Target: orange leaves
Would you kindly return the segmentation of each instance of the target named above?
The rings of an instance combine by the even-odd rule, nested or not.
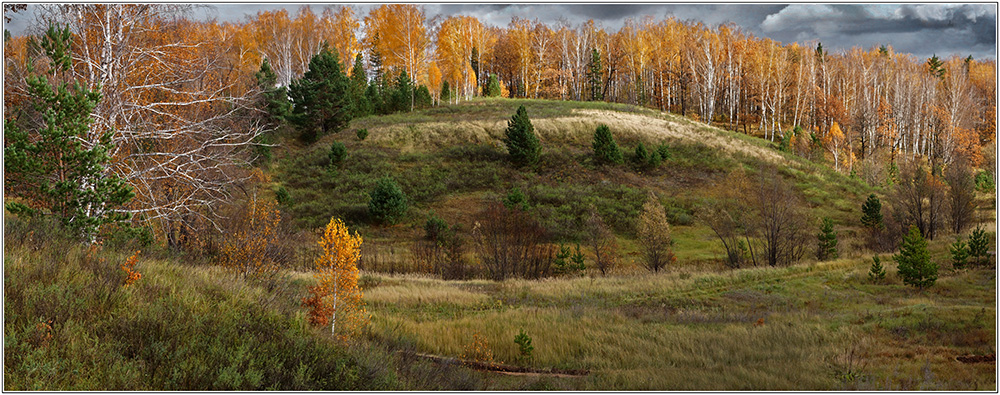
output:
[[[411,4],[387,4],[372,10],[365,20],[365,43],[369,50],[380,53],[383,58],[384,66],[396,73],[404,69],[412,79],[421,83],[426,83],[427,48],[430,44],[430,40],[425,23],[425,17],[421,8]]]
[[[256,278],[262,278],[270,276],[278,270],[278,264],[272,252],[278,241],[278,226],[280,222],[280,214],[274,203],[256,200],[252,200],[236,220],[235,231],[229,234],[223,242],[221,253],[221,264],[225,267],[247,277]]]
[[[478,332],[473,334],[473,340],[464,347],[463,353],[460,355],[460,359],[475,362],[489,367],[490,368],[496,368],[498,364],[502,363],[494,360],[493,352],[486,338]]]
[[[310,287],[309,291],[311,296],[303,300],[303,305],[310,309],[308,313],[310,322],[315,325],[331,324],[331,332],[344,342],[368,324],[368,316],[362,300],[362,292],[358,285],[359,273],[357,266],[360,256],[360,249],[363,239],[356,233],[351,235],[342,221],[332,217],[319,243],[322,249],[322,254],[316,261],[316,272],[313,276],[319,281],[316,286]],[[339,334],[336,330],[338,322],[343,328]]]
[[[142,277],[141,273],[135,270],[135,265],[137,261],[140,251],[137,250],[134,254],[127,259],[120,267],[125,273],[126,277],[124,282],[123,287],[127,288],[137,281]]]

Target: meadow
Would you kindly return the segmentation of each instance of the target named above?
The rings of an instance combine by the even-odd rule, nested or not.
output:
[[[996,297],[995,263],[953,269],[947,247],[955,238],[951,233],[930,242],[931,259],[939,265],[938,282],[923,291],[903,284],[890,254],[880,254],[888,276],[879,283],[868,278],[873,253],[863,246],[860,207],[868,193],[886,194],[888,185],[874,185],[832,169],[820,155],[811,159],[780,149],[778,143],[715,128],[677,116],[620,104],[534,100],[475,99],[463,104],[353,120],[347,130],[305,145],[290,132],[278,136],[273,161],[262,166],[266,181],[261,195],[275,199],[281,190],[290,196],[279,204],[291,257],[276,277],[261,281],[242,278],[219,267],[213,256],[178,252],[159,245],[109,244],[95,249],[67,240],[53,224],[5,216],[5,390],[314,390],[996,390]],[[605,276],[592,265],[592,250],[585,242],[586,270],[536,279],[488,280],[472,249],[463,252],[469,266],[465,278],[445,280],[417,264],[412,246],[424,239],[426,220],[435,216],[465,235],[477,224],[484,202],[505,198],[515,188],[524,193],[532,215],[545,229],[548,245],[573,245],[586,240],[582,219],[591,206],[606,220],[619,247],[620,262]],[[816,261],[812,243],[806,257],[789,266],[727,268],[722,244],[703,219],[705,205],[719,199],[734,168],[754,175],[765,165],[777,166],[779,176],[792,187],[808,219],[807,232],[817,234],[821,217],[835,221],[840,259]],[[332,339],[327,330],[309,326],[301,302],[313,280],[311,271],[318,231],[332,217],[341,218],[363,237],[360,284],[371,320],[362,337],[347,345]],[[649,191],[655,192],[669,220],[677,261],[655,274],[644,267],[634,225]],[[627,157],[637,144],[669,146],[670,157],[654,169],[600,165],[592,159],[591,139],[597,124],[608,124]],[[501,141],[507,118],[525,104],[544,149],[538,164],[528,169],[510,165]],[[368,212],[368,193],[382,176],[394,177],[411,202],[408,212],[394,225],[374,223]],[[537,373],[510,374],[472,369],[453,359],[471,358],[492,355],[491,362],[531,368]],[[995,236],[995,191],[979,192],[976,220]],[[120,264],[135,254],[141,279],[125,287]],[[348,155],[339,165],[328,163],[332,143],[344,143]],[[529,356],[520,351],[514,337],[523,331],[535,347]],[[358,128],[370,132],[366,139],[356,138]]]

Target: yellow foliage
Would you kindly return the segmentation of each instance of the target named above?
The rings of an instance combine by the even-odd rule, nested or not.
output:
[[[309,319],[312,324],[322,326],[329,323],[333,334],[345,341],[368,324],[368,316],[362,300],[363,294],[358,285],[359,273],[357,266],[360,256],[360,249],[363,239],[356,233],[351,235],[342,221],[332,217],[319,243],[323,254],[315,261],[316,267],[315,277],[318,281],[317,285],[309,289],[311,296],[303,300],[303,304],[310,308]],[[343,329],[340,333],[336,332],[338,321]]]

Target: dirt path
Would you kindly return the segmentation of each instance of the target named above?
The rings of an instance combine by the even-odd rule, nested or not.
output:
[[[448,357],[417,353],[410,353],[410,355],[437,363],[456,364],[464,365],[474,369],[493,372],[507,375],[531,377],[538,376],[566,378],[581,377],[585,376],[589,374],[589,370],[581,370],[559,369],[555,368],[549,369],[538,369],[512,365],[481,362]]]

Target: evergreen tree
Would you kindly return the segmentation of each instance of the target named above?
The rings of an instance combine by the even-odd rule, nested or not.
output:
[[[649,155],[648,168],[652,169],[660,166],[662,162],[662,158],[660,154],[659,150],[653,150],[651,154]]]
[[[397,78],[391,96],[389,112],[412,111],[413,107],[413,102],[414,90],[412,82],[406,72],[402,71]]]
[[[870,195],[862,206],[862,213],[861,222],[864,227],[875,231],[880,230],[884,227],[883,222],[883,217],[881,211],[881,203],[874,193]]]
[[[339,166],[343,161],[346,157],[346,147],[344,143],[338,141],[334,141],[331,146],[328,154],[329,160],[329,164],[332,166]]]
[[[952,258],[952,264],[954,269],[961,269],[966,265],[969,254],[969,249],[966,243],[963,242],[961,236],[957,236],[956,241],[949,248]]]
[[[904,236],[899,253],[892,257],[897,262],[899,274],[905,284],[917,287],[921,289],[933,285],[937,278],[937,272],[938,268],[936,263],[931,262],[927,249],[927,243],[916,226],[911,226],[908,234]]]
[[[117,209],[135,195],[125,181],[107,169],[113,131],[109,129],[98,135],[89,128],[92,122],[91,112],[100,100],[100,91],[89,89],[77,81],[69,82],[72,65],[71,36],[68,28],[59,29],[53,24],[41,38],[40,46],[51,63],[45,75],[31,75],[26,81],[39,124],[29,126],[25,131],[17,122],[4,119],[4,154],[5,189],[13,196],[24,198],[24,203],[7,201],[6,208],[13,213],[31,215],[46,209],[83,240],[94,241],[98,227],[106,223],[127,219],[129,215]]]
[[[879,255],[875,255],[868,275],[871,281],[878,283],[885,279],[886,273],[884,268],[881,264]]]
[[[485,89],[484,96],[491,97],[497,97],[501,96],[502,90],[498,78],[494,73],[489,76],[489,82]]]
[[[382,91],[373,79],[367,87],[365,91],[365,96],[370,106],[372,114],[386,114],[386,106],[385,101],[381,93]]]
[[[538,161],[541,150],[541,145],[537,137],[534,132],[534,129],[523,105],[520,105],[515,114],[508,122],[508,126],[505,132],[504,142],[510,155],[511,159],[517,166],[532,165]]]
[[[480,72],[479,55],[478,48],[474,46],[471,53],[470,60],[470,66],[473,71],[475,80],[477,85],[480,83]]]
[[[380,222],[388,224],[393,224],[405,214],[408,208],[408,200],[405,194],[400,188],[396,182],[390,178],[385,177],[378,180],[375,187],[369,194],[370,199],[368,205],[369,212],[374,218]]]
[[[833,221],[829,218],[823,218],[819,234],[817,234],[818,241],[817,252],[817,260],[822,261],[829,259],[835,259],[838,257],[837,242],[838,244],[837,234],[834,230]]]
[[[269,124],[275,126],[285,121],[290,113],[291,105],[288,99],[286,88],[276,86],[277,80],[277,76],[273,71],[267,58],[262,61],[260,70],[255,75],[256,81],[261,90],[262,107],[265,109],[268,115],[267,120]]]
[[[671,156],[669,150],[669,146],[665,143],[658,145],[656,149],[656,150],[659,154],[662,160],[666,160],[670,159]]]
[[[586,76],[588,85],[589,101],[596,101],[603,100],[603,72],[599,50],[593,47],[591,58],[587,67]]]
[[[320,52],[311,58],[308,71],[302,77],[291,84],[289,94],[293,102],[292,120],[299,127],[301,140],[310,143],[316,141],[320,136],[341,131],[349,122],[353,113],[350,97],[349,80],[343,72],[335,50],[324,44]]]
[[[940,79],[944,78],[946,71],[943,66],[943,62],[934,54],[926,63],[928,72],[932,75]]]
[[[364,117],[373,114],[372,104],[369,99],[366,93],[368,85],[367,75],[364,69],[362,55],[358,54],[355,59],[350,78],[351,84],[351,95],[353,103],[354,112],[353,116],[356,118]]]
[[[420,85],[416,90],[415,95],[415,108],[428,108],[432,106],[433,102],[433,98],[432,98],[428,88],[424,85]]]
[[[633,160],[636,166],[640,168],[647,166],[649,161],[650,157],[649,153],[642,142],[639,142],[634,151]]]
[[[443,103],[448,103],[451,99],[451,90],[448,82],[445,79],[442,83],[440,94],[440,101]]]
[[[623,164],[623,156],[621,151],[614,139],[607,125],[602,125],[598,126],[595,132],[592,145],[596,160],[600,163]]]
[[[968,245],[969,249],[969,254],[973,260],[974,263],[979,264],[982,258],[987,256],[990,243],[990,241],[986,234],[985,230],[981,226],[977,226],[973,231],[970,237]]]

